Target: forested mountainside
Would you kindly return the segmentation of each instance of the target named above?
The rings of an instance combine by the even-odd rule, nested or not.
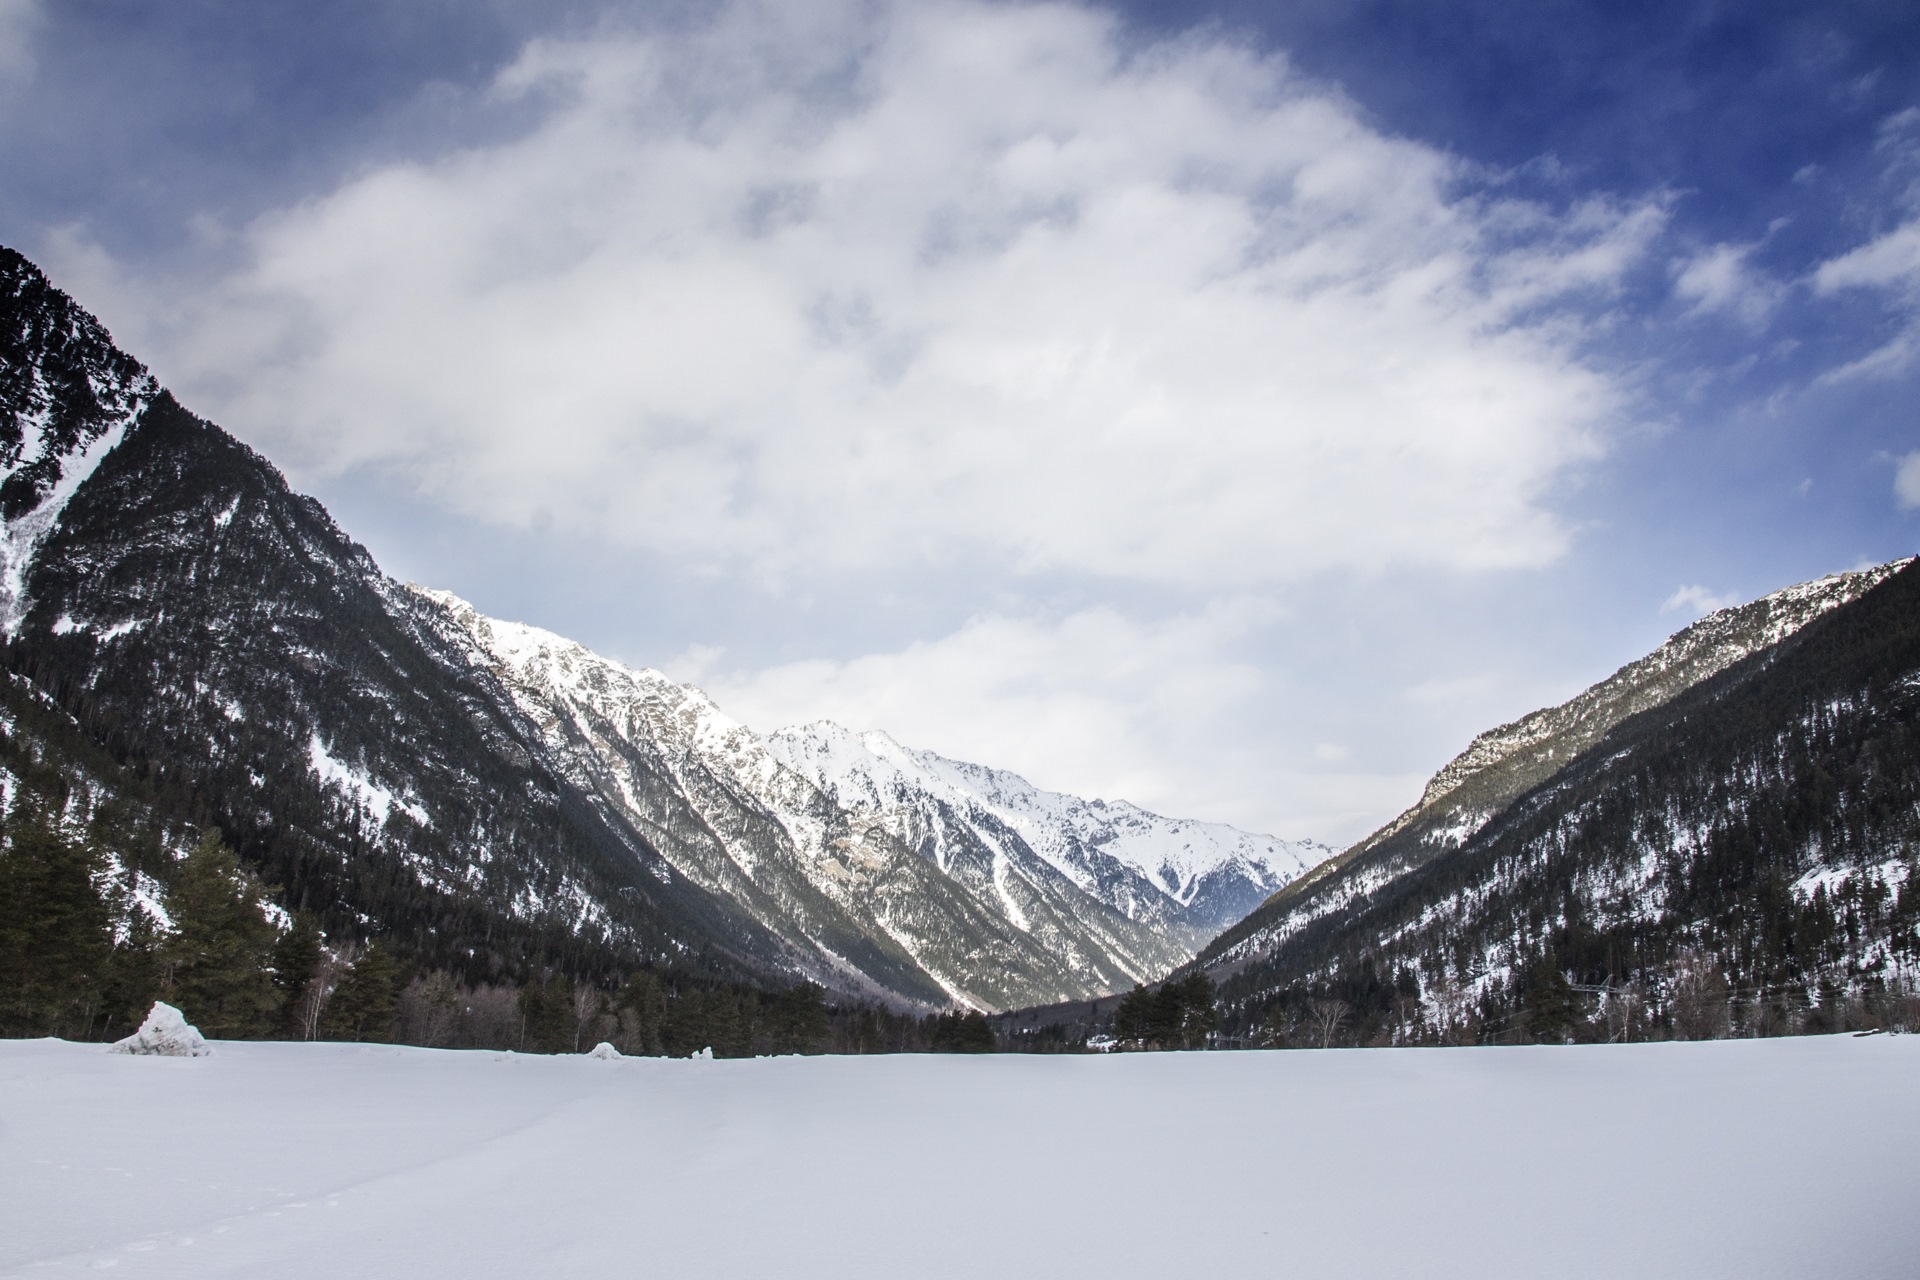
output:
[[[1790,587],[1751,602],[1719,610],[1670,637],[1653,653],[1626,666],[1565,703],[1536,712],[1482,734],[1430,780],[1417,804],[1337,857],[1325,860],[1219,934],[1202,952],[1199,960],[1209,968],[1270,949],[1308,922],[1435,858],[1458,849],[1511,803],[1589,749],[1625,719],[1668,702],[1701,681],[1778,642],[1827,611],[1855,599],[1909,562],[1902,561],[1827,577]]]
[[[1190,957],[1210,925],[1299,871],[1294,846],[1128,811],[1131,824],[1187,859],[1145,872],[1099,851],[1112,835],[1026,832],[1047,857],[1005,832],[954,856],[912,841],[874,813],[848,806],[688,688],[604,661],[557,637],[505,649],[489,640],[537,633],[484,619],[450,598],[401,587],[259,455],[180,405],[89,316],[17,254],[0,250],[0,647],[9,683],[0,789],[102,857],[95,870],[115,883],[118,937],[139,917],[164,933],[170,880],[204,835],[216,832],[262,889],[260,910],[310,916],[335,948],[378,940],[417,969],[470,985],[520,983],[555,974],[593,986],[648,967],[774,991],[798,980],[904,1012],[1081,998],[1154,977]]]
[[[14,463],[6,543],[13,556],[5,601],[7,669],[46,696],[137,790],[154,826],[184,848],[188,827],[215,826],[292,910],[311,909],[339,936],[385,936],[422,958],[481,978],[526,971],[537,960],[579,969],[692,955],[737,972],[792,969],[781,945],[730,905],[679,879],[636,834],[613,829],[550,768],[504,689],[439,631],[433,613],[389,581],[313,500],[295,495],[266,460],[180,406],[23,258],[0,258],[0,330],[6,333],[3,418]],[[104,773],[69,796],[67,819],[84,825],[96,804],[132,793]]]
[[[1231,1039],[1327,1043],[1379,1039],[1503,1040],[1834,1029],[1898,1006],[1911,1022],[1920,959],[1920,570],[1907,561],[1786,592],[1744,609],[1745,617],[1780,617],[1781,601],[1825,603],[1716,673],[1614,724],[1548,776],[1503,803],[1459,840],[1370,883],[1344,867],[1345,889],[1304,909],[1282,901],[1211,947],[1196,964],[1221,980],[1223,1030]],[[1725,635],[1742,610],[1690,631],[1693,637]],[[1686,649],[1684,632],[1661,653]]]

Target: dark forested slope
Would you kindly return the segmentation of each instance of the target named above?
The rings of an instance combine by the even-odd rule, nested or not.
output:
[[[805,962],[738,910],[677,876],[641,836],[583,802],[546,760],[538,739],[491,673],[476,666],[436,612],[389,581],[313,500],[293,494],[266,460],[175,402],[86,315],[17,254],[0,254],[0,439],[7,465],[3,654],[17,703],[43,707],[69,741],[57,746],[17,714],[5,725],[14,758],[66,761],[65,821],[85,827],[97,804],[137,811],[151,839],[186,845],[189,829],[216,828],[290,910],[311,909],[337,939],[384,937],[418,958],[480,978],[528,972],[535,963],[584,972],[670,958],[739,974],[800,972]]]
[[[1837,1027],[1882,1003],[1912,1001],[1920,947],[1920,570],[1906,564],[1864,593],[1664,703],[1622,720],[1569,763],[1507,805],[1455,849],[1371,886],[1363,885],[1263,949],[1223,947],[1201,961],[1222,981],[1226,1032],[1235,1038],[1328,1043],[1385,1038],[1545,1039]]]

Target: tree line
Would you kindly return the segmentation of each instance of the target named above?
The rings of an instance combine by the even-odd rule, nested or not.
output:
[[[803,982],[772,990],[701,973],[641,967],[602,981],[543,966],[519,980],[469,983],[445,968],[423,966],[387,940],[328,939],[314,913],[279,908],[274,894],[211,829],[177,860],[160,859],[164,880],[131,867],[110,849],[109,826],[98,821],[79,831],[61,817],[59,804],[17,786],[0,833],[0,1035],[102,1040],[129,1034],[156,1000],[166,1000],[211,1038],[367,1041],[549,1053],[579,1052],[605,1040],[625,1054],[686,1056],[709,1048],[719,1058],[794,1053],[978,1052],[997,1047],[984,1015],[957,1012],[919,1016],[868,1004],[829,1004],[821,987]]]

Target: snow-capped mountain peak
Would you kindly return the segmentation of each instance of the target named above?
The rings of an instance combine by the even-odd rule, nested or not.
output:
[[[883,732],[855,733],[829,721],[781,729],[767,738],[768,747],[781,761],[846,806],[874,816],[902,806],[940,807],[959,815],[983,813],[1017,833],[1036,854],[1084,889],[1096,888],[1111,871],[1101,864],[1114,861],[1140,874],[1173,903],[1227,923],[1333,852],[1311,841],[1286,841],[1218,824],[1162,817],[1125,801],[1090,799],[1043,790],[1017,774],[905,747]]]
[[[1157,977],[1329,851],[1209,824],[1163,818],[1131,805],[1045,792],[1017,775],[914,749],[879,731],[857,732],[825,721],[760,736],[725,714],[706,694],[654,670],[629,668],[544,629],[488,618],[450,592],[412,589],[438,610],[477,663],[492,668],[583,792],[595,797],[611,820],[630,825],[686,878],[745,907],[794,946],[797,965],[824,981],[928,999],[931,991],[979,1008],[1084,998]]]

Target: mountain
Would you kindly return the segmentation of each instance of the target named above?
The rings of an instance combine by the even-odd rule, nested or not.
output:
[[[1847,1010],[1920,996],[1920,568],[1909,559],[1808,584],[1709,617],[1573,701],[1486,735],[1438,778],[1421,805],[1317,875],[1288,888],[1206,949],[1195,963],[1221,979],[1233,1035],[1281,1034],[1320,1017],[1322,1033],[1344,1020],[1375,1035],[1404,1034],[1416,1022],[1433,1034],[1490,1039],[1555,1039],[1571,1034],[1706,1034],[1846,1026]]]
[[[420,961],[475,982],[520,979],[547,967],[598,980],[643,963],[685,965],[772,987],[800,979],[911,1010],[957,1003],[991,1009],[1100,995],[1167,972],[1221,924],[1300,870],[1312,849],[1036,791],[1011,776],[931,758],[944,778],[881,812],[784,754],[793,738],[759,739],[693,689],[604,660],[549,632],[484,618],[455,597],[400,586],[263,458],[181,405],[97,323],[15,252],[0,253],[0,792],[30,784],[107,842],[119,872],[154,888],[198,830],[214,826],[289,908],[316,911],[334,938],[388,938]],[[965,774],[989,789],[963,804],[953,780]]]
[[[338,936],[391,936],[425,961],[456,967],[478,980],[545,961],[586,969],[676,955],[737,972],[791,972],[796,958],[744,913],[677,877],[637,833],[610,826],[555,771],[510,697],[416,598],[389,581],[313,500],[293,494],[267,460],[183,408],[23,257],[0,252],[0,432],[7,563],[0,596],[11,695],[72,741],[55,754],[95,763],[69,780],[76,822],[113,809],[144,833],[143,873],[162,877],[189,827],[215,825],[292,907],[317,910]],[[15,721],[11,752],[35,760],[56,747]]]
[[[633,670],[542,629],[486,617],[449,593],[414,588],[470,641],[469,656],[501,680],[565,777],[611,821],[631,826],[681,875],[740,906],[798,952],[817,955],[816,976],[833,986],[934,1003],[953,1001],[991,1009],[1089,998],[1157,977],[1191,957],[1196,946],[1324,852],[1210,825],[1164,819],[1136,808],[1043,793],[1013,775],[906,750],[882,734],[856,735],[829,723],[782,731],[763,739],[728,717],[702,693],[651,670]]]
[[[1459,849],[1508,806],[1594,746],[1626,719],[1668,703],[1692,687],[1756,653],[1771,648],[1823,614],[1856,599],[1909,563],[1904,560],[1798,584],[1748,603],[1719,610],[1670,637],[1660,647],[1568,701],[1481,734],[1428,782],[1418,803],[1379,830],[1290,883],[1217,937],[1201,954],[1201,962],[1213,968],[1267,951],[1312,921],[1378,889],[1432,859]]]
[[[1241,918],[1279,888],[1329,856],[1333,850],[1311,841],[1285,841],[1218,824],[1166,818],[1129,804],[1042,791],[1015,774],[904,747],[882,732],[854,734],[830,722],[780,729],[766,740],[771,752],[852,812],[881,824],[944,869],[968,868],[976,878],[1003,864],[1040,877],[1035,859],[1129,919],[1144,920],[1197,946]]]

